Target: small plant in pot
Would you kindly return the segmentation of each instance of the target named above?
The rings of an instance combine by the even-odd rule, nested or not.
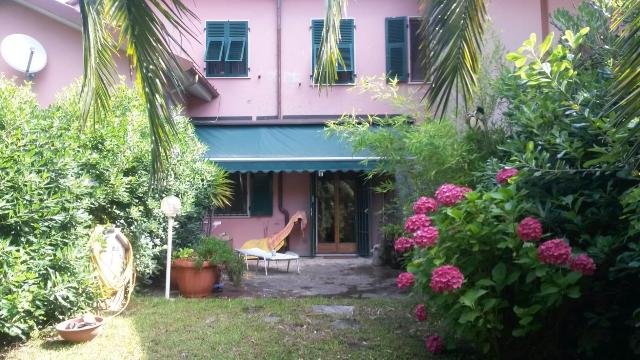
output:
[[[221,272],[221,268],[234,261],[237,256],[229,246],[228,243],[215,237],[203,237],[198,245],[194,248],[184,248],[179,250],[174,257],[171,270],[173,274],[172,278],[176,281],[179,290],[182,296],[187,297],[207,297],[212,291],[213,285],[219,281]]]

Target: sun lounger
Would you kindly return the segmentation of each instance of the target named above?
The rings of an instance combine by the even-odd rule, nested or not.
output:
[[[300,273],[299,260],[299,255],[293,252],[277,253],[268,252],[258,248],[252,248],[248,249],[237,249],[235,250],[245,256],[245,262],[249,257],[253,257],[257,259],[257,266],[259,266],[260,259],[264,261],[265,276],[269,275],[268,274],[268,270],[269,264],[272,261],[278,262],[279,261],[287,261],[287,273],[289,270],[291,261],[294,260],[296,261],[297,272]]]

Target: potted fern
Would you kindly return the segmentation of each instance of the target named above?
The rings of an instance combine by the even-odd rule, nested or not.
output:
[[[188,298],[195,297],[207,297],[212,291],[213,287],[220,279],[222,268],[234,268],[233,280],[237,281],[238,277],[237,271],[237,266],[229,266],[229,264],[235,264],[239,259],[228,244],[228,243],[215,237],[202,237],[198,246],[194,248],[181,248],[176,254],[172,263],[172,277],[176,282],[181,295]],[[242,274],[238,275],[241,279]]]

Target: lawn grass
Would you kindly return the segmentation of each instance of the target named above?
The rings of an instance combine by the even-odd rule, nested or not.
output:
[[[134,299],[125,313],[108,321],[100,335],[90,343],[70,344],[42,335],[5,354],[8,359],[265,359],[405,359],[428,358],[422,341],[429,328],[429,324],[416,322],[411,314],[414,303],[409,300],[304,298],[292,299],[179,299],[167,301],[162,298],[139,296]],[[316,304],[338,304],[355,306],[354,316],[349,319],[357,328],[338,329],[334,325],[336,317],[312,313],[311,307]]]

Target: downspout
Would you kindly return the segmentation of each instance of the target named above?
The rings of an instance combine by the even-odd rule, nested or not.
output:
[[[284,226],[285,226],[289,223],[290,217],[289,211],[285,209],[283,205],[283,172],[279,172],[278,181],[278,209],[284,216]],[[289,241],[287,241],[285,247],[286,252],[290,249],[289,244],[290,246]]]
[[[283,172],[279,172],[278,183],[278,209],[284,216],[284,225],[286,226],[288,223],[290,219],[290,214],[287,209],[284,208],[283,203]]]
[[[283,120],[282,109],[282,38],[282,0],[276,0],[277,12],[277,120]]]

